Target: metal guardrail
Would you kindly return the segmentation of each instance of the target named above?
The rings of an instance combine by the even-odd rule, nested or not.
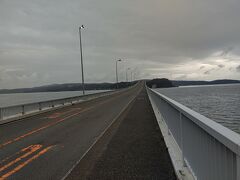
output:
[[[50,100],[48,101],[37,102],[25,104],[13,105],[15,106],[0,107],[0,124],[1,122],[1,121],[13,118],[23,117],[22,116],[28,115],[46,110],[50,110],[50,109],[68,105],[72,105],[92,98],[99,97],[103,96],[108,95],[115,92],[116,91],[105,91],[107,92],[102,92],[85,95],[78,96],[66,98]]]
[[[174,141],[176,146],[173,155],[180,153],[183,167],[181,168],[187,167],[190,171],[194,179],[203,180],[240,180],[240,135],[202,115],[165,96],[154,90],[147,88],[148,94],[156,116],[160,126],[166,125],[167,135],[164,139],[171,137]]]

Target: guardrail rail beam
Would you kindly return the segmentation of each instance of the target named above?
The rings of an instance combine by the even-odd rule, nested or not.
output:
[[[170,135],[165,135],[164,138],[166,143],[169,147],[169,153],[172,159],[176,158],[177,154],[181,153],[183,165],[183,170],[185,165],[191,173],[194,179],[203,180],[240,180],[240,135],[208,118],[198,113],[152,89],[147,88],[148,95],[149,97],[161,130],[164,134],[165,130]],[[173,143],[169,143],[167,139],[173,139]],[[173,163],[177,163],[173,159]],[[175,164],[174,167],[178,167]]]

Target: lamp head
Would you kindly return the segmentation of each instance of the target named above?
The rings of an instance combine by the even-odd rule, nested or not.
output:
[[[83,29],[85,27],[82,25],[78,28]]]

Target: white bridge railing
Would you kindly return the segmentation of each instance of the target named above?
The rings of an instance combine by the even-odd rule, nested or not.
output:
[[[182,180],[186,174],[183,169],[188,169],[193,179],[204,180],[240,180],[240,135],[204,116],[161,94],[154,90],[147,88],[148,94],[163,135],[176,171],[177,172],[182,175]],[[172,139],[174,143],[171,144],[169,139]],[[178,154],[180,154],[181,158],[177,158]],[[182,167],[177,166],[181,164]],[[164,129],[166,130],[164,134]]]
[[[52,100],[39,102],[30,103],[4,107],[0,107],[0,123],[6,120],[13,118],[18,118],[22,116],[26,116],[26,115],[42,111],[67,105],[72,105],[76,103],[81,102],[85,100],[97,97],[99,97],[113,93],[115,91],[105,91],[107,92],[102,92],[91,94],[78,96],[66,98]]]

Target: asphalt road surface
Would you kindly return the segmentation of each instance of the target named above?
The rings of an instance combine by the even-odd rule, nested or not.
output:
[[[9,123],[0,125],[0,180],[11,179],[17,179],[32,180],[39,179],[43,180],[52,179],[61,179],[66,176],[76,164],[86,153],[90,148],[114,121],[121,116],[121,114],[126,108],[135,98],[140,91],[144,86],[142,81],[135,86],[129,89],[110,95],[71,106],[37,115]]]
[[[138,95],[132,103],[128,106],[127,110],[122,113],[121,117],[117,119],[85,156],[81,160],[75,167],[67,177],[66,180],[97,180],[101,179],[105,180],[126,180],[141,179],[148,180],[176,180],[175,172],[171,162],[169,154],[151,105],[147,93],[144,88]]]

